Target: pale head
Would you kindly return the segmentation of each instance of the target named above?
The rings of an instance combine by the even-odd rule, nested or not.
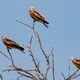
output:
[[[72,57],[68,60],[73,61],[77,58],[73,57]]]
[[[31,6],[29,10],[32,10],[30,11],[35,10],[35,8]]]
[[[3,37],[2,35],[2,39],[5,40],[7,38],[5,34]]]

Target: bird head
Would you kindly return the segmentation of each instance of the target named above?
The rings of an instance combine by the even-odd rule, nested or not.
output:
[[[35,11],[35,8],[31,6],[29,10],[33,11],[34,9]]]
[[[72,57],[68,60],[73,61],[77,58],[73,57]]]
[[[3,41],[4,40],[7,39],[6,35],[2,36]]]

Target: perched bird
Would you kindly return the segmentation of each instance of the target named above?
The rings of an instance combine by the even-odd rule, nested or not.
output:
[[[74,58],[76,57],[71,57],[70,59],[77,68],[80,69],[80,59]]]
[[[45,25],[46,28],[48,28],[48,25],[46,24],[49,24],[42,15],[37,12],[34,7],[30,7],[29,12],[30,16],[34,19],[34,23],[36,21],[40,22]]]
[[[14,41],[9,39],[5,36],[2,36],[2,40],[5,46],[9,49],[10,49],[14,48],[19,50],[23,52],[24,52],[24,48],[22,47]]]

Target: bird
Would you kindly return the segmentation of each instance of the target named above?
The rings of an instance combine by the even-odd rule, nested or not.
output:
[[[80,69],[80,59],[74,58],[76,57],[72,57],[71,56],[70,61],[72,61],[73,64],[79,69]]]
[[[34,7],[30,7],[29,9],[29,13],[32,18],[33,18],[34,22],[37,21],[45,25],[46,28],[48,28],[49,21],[48,23],[43,16],[38,12],[36,11]]]
[[[23,52],[24,54],[24,48],[18,44],[14,41],[10,39],[7,38],[5,34],[3,37],[2,35],[2,40],[5,46],[9,49],[10,49],[14,48],[19,50]]]

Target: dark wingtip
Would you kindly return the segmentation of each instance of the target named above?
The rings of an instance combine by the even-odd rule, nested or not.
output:
[[[49,22],[46,23],[49,24]]]
[[[19,48],[21,49],[19,50],[24,51],[24,48],[22,47]]]
[[[50,23],[45,20],[44,21],[44,22],[44,23],[48,24]]]
[[[21,46],[20,49],[23,53],[25,53],[24,50],[23,46],[22,48]]]
[[[24,52],[24,48],[22,46],[16,45],[15,47],[21,51]]]
[[[47,29],[48,27],[49,26],[45,23],[42,23],[44,24]]]

